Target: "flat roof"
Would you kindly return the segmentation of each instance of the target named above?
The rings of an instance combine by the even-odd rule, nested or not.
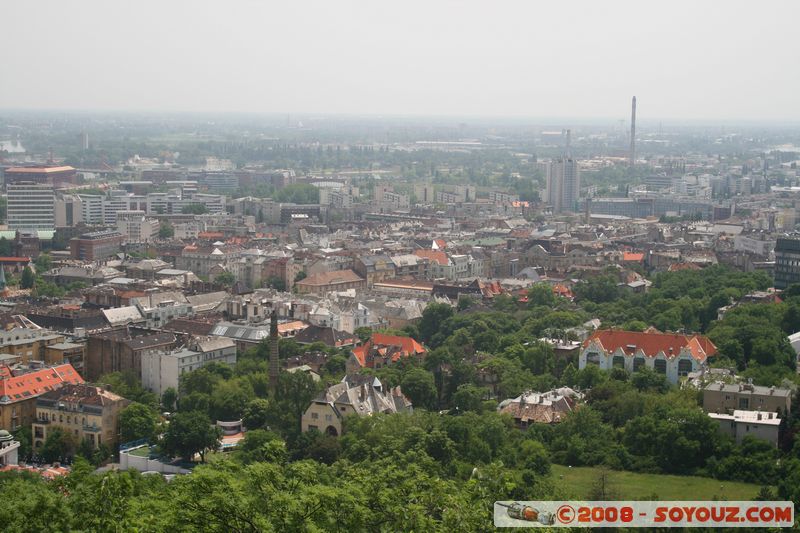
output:
[[[72,171],[77,170],[73,167],[69,166],[60,166],[56,167],[13,167],[7,168],[5,172],[7,173],[11,172],[16,173],[51,173]]]

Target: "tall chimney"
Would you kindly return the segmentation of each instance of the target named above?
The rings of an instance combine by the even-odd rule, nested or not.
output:
[[[630,145],[630,166],[633,167],[635,162],[635,136],[636,114],[636,96],[632,96],[632,101],[631,122]]]
[[[279,349],[278,322],[277,311],[274,306],[270,315],[270,326],[269,349],[270,347],[268,372],[270,387],[273,393],[273,395],[277,393],[277,389],[279,373]]]

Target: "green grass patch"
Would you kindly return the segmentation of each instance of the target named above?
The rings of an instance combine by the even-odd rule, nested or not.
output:
[[[724,481],[706,477],[648,474],[610,470],[608,480],[611,491],[617,500],[635,500],[648,499],[655,494],[659,500],[751,500],[759,493],[760,485],[740,482]],[[588,499],[597,482],[600,468],[594,467],[570,467],[552,464],[552,477],[557,486],[568,492],[577,499]]]
[[[150,450],[148,446],[143,446],[143,447],[132,450],[129,451],[130,455],[141,457],[148,457],[150,452]]]

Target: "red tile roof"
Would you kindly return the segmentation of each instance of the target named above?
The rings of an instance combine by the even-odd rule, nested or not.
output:
[[[12,377],[7,367],[0,366],[0,399],[0,403],[12,403],[25,400],[42,394],[60,387],[64,383],[82,384],[84,380],[72,366],[68,363],[31,372]]]
[[[684,347],[688,348],[694,358],[699,361],[703,361],[708,357],[717,353],[717,347],[706,337],[698,335],[689,336],[675,333],[661,333],[649,331],[643,332],[638,332],[619,330],[596,330],[583,344],[584,349],[594,342],[599,342],[605,351],[609,353],[622,349],[626,354],[632,354],[641,350],[649,357],[654,357],[662,351],[668,358],[671,354],[678,355]]]
[[[392,362],[396,362],[402,357],[409,357],[415,355],[421,355],[426,353],[426,349],[418,342],[410,337],[397,336],[378,333],[374,333],[369,341],[363,345],[353,349],[353,353],[360,363],[362,367],[367,365],[366,357],[370,350],[374,347],[380,351],[388,347],[395,347],[399,349],[392,357]]]
[[[413,252],[416,256],[423,258],[428,259],[432,262],[435,262],[441,265],[448,265],[449,261],[446,253],[440,250],[426,250],[418,249]]]
[[[640,262],[644,260],[644,253],[628,252],[623,252],[623,261]]]

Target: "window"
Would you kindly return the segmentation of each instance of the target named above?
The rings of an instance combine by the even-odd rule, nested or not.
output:
[[[749,407],[749,398],[740,398],[739,401],[739,408],[742,409],[748,409]]]
[[[678,372],[679,376],[685,376],[692,371],[693,365],[691,360],[687,359],[681,359],[678,363]]]
[[[332,415],[328,414],[325,415],[325,420],[329,422],[332,421]]]
[[[624,357],[622,356],[614,356],[612,360],[612,366],[615,367],[624,368]]]
[[[666,374],[666,367],[667,365],[665,360],[663,359],[656,359],[654,362],[654,369],[657,373]]]
[[[311,413],[311,418],[315,420],[319,418],[319,417],[318,413],[314,412]]]
[[[635,357],[633,361],[633,372],[637,372],[642,368],[645,366],[645,359],[642,357]]]

